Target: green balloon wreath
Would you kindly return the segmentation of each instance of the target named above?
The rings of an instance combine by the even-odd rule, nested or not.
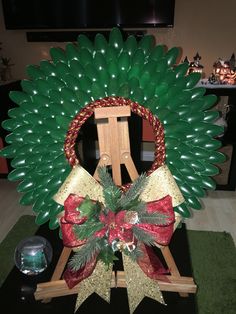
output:
[[[9,119],[2,123],[3,128],[11,132],[6,138],[8,145],[1,152],[1,156],[13,159],[11,164],[14,169],[8,176],[9,181],[20,181],[17,191],[23,194],[20,200],[21,205],[32,205],[32,209],[36,214],[36,224],[42,225],[48,221],[50,229],[56,229],[59,225],[57,215],[63,210],[63,206],[57,204],[52,198],[71,171],[63,150],[67,130],[75,115],[88,104],[95,100],[110,96],[119,96],[130,99],[151,110],[163,124],[165,132],[166,162],[176,181],[185,199],[185,203],[173,209],[184,217],[191,217],[190,209],[201,209],[199,198],[204,197],[206,190],[215,188],[215,181],[210,177],[218,174],[219,170],[214,164],[224,162],[225,156],[216,150],[222,145],[215,137],[223,132],[222,127],[212,124],[218,117],[218,111],[209,110],[217,100],[214,95],[206,95],[204,87],[195,87],[201,76],[197,73],[187,74],[188,66],[185,62],[176,66],[176,60],[179,54],[179,49],[175,47],[166,52],[163,45],[155,45],[154,36],[145,35],[138,43],[134,36],[129,36],[125,42],[119,29],[115,28],[111,31],[108,42],[102,34],[97,34],[93,43],[84,35],[79,35],[77,44],[67,43],[65,50],[53,47],[50,51],[52,61],[41,61],[39,66],[27,66],[27,73],[30,79],[21,81],[22,91],[11,91],[10,98],[19,106],[8,111]]]

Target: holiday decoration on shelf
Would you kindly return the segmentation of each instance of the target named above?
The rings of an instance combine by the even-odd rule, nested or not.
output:
[[[167,280],[163,275],[168,273],[156,255],[152,251],[152,246],[159,245],[168,245],[174,230],[175,215],[173,209],[172,198],[169,194],[160,199],[144,203],[142,196],[149,190],[156,187],[150,187],[150,177],[144,174],[134,181],[131,187],[125,192],[115,185],[106,167],[98,168],[100,183],[100,190],[97,196],[102,202],[76,194],[71,194],[64,186],[55,198],[59,200],[63,193],[69,194],[64,203],[65,211],[61,219],[61,226],[63,242],[65,246],[76,248],[75,253],[69,262],[69,267],[63,275],[70,289],[81,282],[76,306],[76,310],[91,293],[96,292],[108,302],[110,293],[111,277],[113,262],[117,259],[116,252],[122,252],[130,309],[132,314],[144,296],[148,296],[164,304],[162,295],[158,286],[157,279]],[[68,179],[67,188],[71,183],[71,178]],[[84,192],[79,191],[82,195],[87,192],[85,188]],[[90,183],[96,185],[95,181]],[[85,173],[86,177],[90,175]]]
[[[38,66],[31,65],[26,68],[29,79],[21,80],[22,91],[12,91],[9,98],[18,105],[8,111],[9,119],[1,124],[10,133],[6,138],[7,146],[1,152],[1,156],[10,158],[13,169],[8,176],[9,181],[20,181],[17,190],[21,195],[20,204],[25,205],[32,205],[32,209],[36,214],[36,223],[40,225],[48,222],[51,229],[59,228],[59,217],[64,209],[64,204],[59,204],[52,198],[72,171],[65,152],[69,151],[66,142],[68,130],[78,114],[88,116],[93,114],[93,104],[97,101],[104,101],[118,97],[121,102],[130,101],[151,112],[148,119],[151,125],[157,116],[164,128],[164,147],[166,163],[184,197],[184,201],[174,207],[174,212],[185,218],[191,217],[191,210],[201,209],[199,198],[204,197],[206,190],[215,188],[215,181],[210,177],[218,174],[219,170],[215,164],[225,161],[225,156],[216,150],[222,145],[215,137],[223,132],[222,127],[213,124],[219,113],[210,109],[216,101],[215,95],[205,95],[204,87],[196,87],[201,75],[197,73],[187,74],[188,64],[175,64],[180,50],[175,47],[166,51],[164,45],[155,45],[154,36],[146,35],[138,42],[132,35],[124,41],[118,28],[113,28],[107,41],[103,35],[98,33],[93,43],[84,35],[79,35],[77,43],[67,43],[65,50],[53,47],[50,51],[52,61],[42,60]],[[157,168],[163,166],[160,162]]]
[[[220,84],[235,85],[236,83],[236,71],[235,60],[235,56],[233,53],[230,59],[226,61],[220,58],[213,64],[213,72],[207,81],[211,84],[215,84],[216,85]]]
[[[193,61],[190,62],[187,57],[185,58],[184,62],[188,63],[189,68],[188,69],[188,74],[195,73],[193,72],[197,73],[200,73],[202,77],[203,73],[203,67],[204,69],[203,65],[200,64],[201,57],[198,52],[193,58]]]

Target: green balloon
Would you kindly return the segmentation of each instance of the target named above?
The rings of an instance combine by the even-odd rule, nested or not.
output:
[[[64,50],[61,48],[56,48],[54,47],[50,49],[50,54],[54,64],[61,63],[61,62],[65,63],[67,62]]]
[[[185,163],[183,162],[179,159],[177,160],[173,159],[169,161],[170,165],[171,165],[177,169],[180,169],[185,167]]]
[[[170,72],[166,72],[165,77],[165,81],[169,86],[173,86],[171,85],[175,84],[176,80],[176,76],[174,72],[172,71],[168,71]]]
[[[28,167],[23,167],[21,168],[15,169],[8,174],[8,180],[11,181],[17,181],[23,179],[26,174],[28,169],[26,168]]]
[[[121,51],[123,48],[123,39],[121,33],[118,28],[113,28],[110,33],[109,38],[109,44],[110,46],[115,48],[116,50]]]
[[[80,80],[79,90],[75,92],[75,93],[77,96],[79,92],[82,91],[88,93],[92,92],[91,91],[92,80],[86,76],[84,78],[83,76]]]
[[[24,140],[22,139],[24,138],[14,133],[10,133],[12,134],[8,134],[5,138],[5,142],[9,144],[11,144],[15,142],[20,143],[18,144],[23,144]]]
[[[118,89],[119,91],[119,86],[117,80],[115,79],[111,79],[109,83],[108,82],[107,93],[109,96],[113,96],[117,95]]]
[[[79,79],[85,75],[85,71],[84,68],[79,61],[73,59],[73,60],[69,62],[70,69],[71,73],[74,77]]]
[[[18,156],[14,158],[11,162],[11,166],[14,168],[20,167],[24,167],[26,164],[26,160],[24,156]]]
[[[161,58],[159,62],[157,62],[156,67],[156,71],[160,73],[161,73],[162,77],[166,72],[168,67],[167,60],[165,58]]]
[[[63,98],[64,99],[72,102],[76,102],[77,98],[76,100],[75,88],[73,91],[72,89],[68,87],[64,87],[61,91],[61,94]]]
[[[63,116],[56,116],[56,120],[57,124],[61,127],[66,131],[68,130],[69,125],[71,121],[71,119],[67,117]]]
[[[101,52],[96,52],[93,60],[94,67],[99,71],[106,70],[107,65],[106,60],[104,56]]]
[[[196,85],[199,81],[201,77],[201,74],[199,73],[194,72],[189,75],[185,77],[185,80],[186,88],[191,89],[196,86]],[[205,90],[204,93],[202,89],[203,96],[205,94]]]
[[[186,218],[190,218],[191,216],[191,214],[186,204],[184,203],[182,203],[182,204],[174,208],[175,212],[179,213],[182,217]]]
[[[214,180],[211,178],[206,176],[202,176],[202,181],[200,185],[201,186],[204,188],[211,190],[214,190],[216,188],[216,184]]]
[[[141,48],[146,56],[150,54],[152,51],[155,45],[155,39],[153,35],[146,35],[142,37],[138,44],[138,47]]]
[[[43,71],[40,70],[39,66],[28,65],[26,70],[28,75],[30,78],[31,79],[39,79],[37,78],[45,79],[45,75]]]
[[[222,163],[226,160],[226,156],[222,153],[217,151],[212,151],[210,155],[209,153],[208,161],[212,163]]]
[[[36,84],[31,81],[24,79],[26,80],[22,80],[21,83],[22,90],[26,93],[29,93],[27,94],[31,95],[37,94],[38,91],[37,90]]]
[[[92,101],[91,100],[91,99],[89,95],[85,91],[79,90],[75,92],[77,99],[79,107],[81,108],[85,106]]]
[[[40,109],[38,108],[46,105],[48,106],[50,102],[50,100],[48,96],[49,95],[33,95],[32,98],[33,103],[35,108]],[[39,111],[34,109],[33,110],[32,112],[39,113]]]
[[[141,66],[144,64],[145,59],[145,55],[142,49],[140,48],[138,48],[134,54],[133,58],[132,59],[132,63],[133,65],[138,64]]]
[[[12,131],[17,128],[20,127],[23,123],[23,121],[21,125],[17,120],[13,119],[10,119],[3,121],[1,125],[2,125],[3,128],[8,131]]]
[[[149,84],[151,76],[150,75],[148,72],[144,72],[141,74],[140,81],[140,86],[144,91],[146,86],[147,87],[150,83]]]
[[[184,196],[190,197],[191,195],[192,197],[192,190],[190,185],[186,183],[182,183],[184,184],[179,184],[179,187]]]
[[[78,47],[79,49],[84,48],[88,50],[88,51],[92,53],[94,49],[93,44],[86,35],[82,34],[80,34],[77,39],[78,43]]]
[[[49,77],[54,77],[56,74],[56,70],[55,65],[50,62],[46,60],[42,60],[40,63],[40,68],[42,72],[46,75],[47,79],[49,79]],[[42,77],[38,77],[37,79],[41,78]]]
[[[188,64],[187,62],[180,64],[176,66],[173,72],[175,75],[176,79],[181,78],[185,76],[188,70],[189,65]]]
[[[167,52],[165,57],[167,61],[168,66],[171,66],[175,64],[176,62],[176,60],[180,52],[178,48],[176,47],[171,48],[168,52]]]
[[[137,43],[136,39],[133,35],[129,35],[125,43],[125,46],[124,46],[126,50],[130,56],[133,56],[137,49]]]
[[[42,94],[42,95],[47,97],[48,96],[51,89],[50,87],[49,89],[48,83],[47,81],[40,79],[39,78],[36,82],[37,90],[38,93]]]
[[[108,84],[110,80],[110,76],[108,72],[106,70],[102,70],[98,72],[98,80],[100,85],[102,85],[105,92],[106,94],[106,91]]]
[[[205,164],[205,169],[203,173],[205,175],[210,176],[214,176],[218,174],[219,174],[220,170],[219,172],[219,168],[211,164]]]
[[[66,46],[65,50],[67,62],[74,60],[78,60],[79,58],[79,51],[75,45],[71,43],[68,43]]]
[[[69,86],[70,93],[72,89],[73,92],[74,91],[78,90],[79,84],[79,79],[68,73],[69,74],[66,74],[64,78],[64,82],[65,82],[67,86]],[[68,87],[62,86],[59,91],[61,91],[63,89],[68,88]]]
[[[15,156],[18,149],[18,146],[16,145],[11,145],[4,147],[0,152],[0,156],[7,158],[13,158]]]
[[[195,171],[200,172],[201,172],[205,170],[204,161],[202,162],[198,160],[192,160],[189,164]]]
[[[70,69],[69,65],[65,63],[61,62],[60,61],[57,65],[56,63],[56,74],[60,80],[61,79],[63,82],[64,80],[64,76],[69,73],[70,73],[71,70]]]
[[[87,66],[85,65],[90,64],[93,62],[93,57],[91,53],[90,53],[88,49],[82,48],[81,50],[80,48],[78,55],[79,53],[79,60],[82,65],[83,63],[83,66]]]
[[[129,71],[130,67],[130,57],[128,52],[127,51],[123,51],[120,55],[118,59],[118,66],[121,71]]]
[[[26,193],[20,198],[20,202],[18,202],[22,205],[31,205],[34,201],[35,197],[34,199],[34,195],[33,191],[30,191]]]
[[[54,214],[56,211],[53,207],[53,216],[54,217],[50,218],[49,223],[49,228],[52,230],[54,230],[58,228],[59,227],[59,223],[58,218],[55,217]]]
[[[120,71],[120,72],[117,77],[119,87],[120,86],[124,84],[123,82],[128,82],[128,73],[125,71]]]
[[[98,81],[99,75],[98,71],[96,69],[93,65],[89,64],[85,66],[85,70],[86,74],[93,82]]]
[[[10,99],[17,104],[20,105],[25,102],[29,102],[31,100],[31,96],[24,92],[20,91],[10,91],[9,96]]]
[[[41,225],[47,222],[48,221],[50,216],[49,215],[49,211],[45,210],[46,211],[40,211],[37,215],[35,220],[36,224]]]
[[[139,88],[136,88],[132,94],[131,99],[134,101],[141,103],[143,103],[144,97],[144,93],[143,89]]]
[[[193,196],[191,197],[184,198],[186,199],[186,203],[192,208],[196,210],[197,210],[201,209],[202,205],[201,204],[196,197]]]
[[[204,94],[205,93],[205,89],[201,87],[196,87],[198,88],[194,88],[190,90],[186,90],[186,94],[187,94],[189,98],[189,102],[190,101],[193,102],[191,101],[201,100],[201,98]],[[193,105],[194,104],[190,103],[190,106],[193,107]],[[197,108],[195,109],[199,111],[200,108]]]
[[[98,52],[102,52],[100,53],[105,54],[108,46],[108,44],[103,34],[98,33],[97,35],[96,33],[94,44],[95,50]]]
[[[25,192],[32,191],[33,188],[35,184],[32,179],[28,179],[30,180],[24,180],[18,185],[17,190],[17,191],[21,193]]]
[[[197,184],[191,184],[191,188],[193,192],[194,196],[199,197],[204,197],[205,195],[206,194],[204,189],[202,188]]]
[[[131,79],[139,77],[141,74],[141,69],[139,64],[134,64],[136,65],[133,65],[130,69],[128,73],[128,79],[131,80]]]
[[[160,97],[165,94],[167,93],[169,87],[167,83],[164,82],[162,83],[156,87],[155,91],[155,95],[158,97]]]
[[[92,85],[91,90],[91,94],[93,95],[93,99],[95,100],[103,98],[106,96],[103,86],[98,82],[94,82]]]
[[[204,114],[204,121],[207,122],[213,122],[217,119],[219,118],[219,113],[218,111],[214,111],[210,110],[212,111],[206,111],[202,114]]]
[[[122,87],[121,85],[117,93],[118,96],[126,98],[130,97],[131,92],[128,82],[127,84],[123,84]]]
[[[162,45],[156,45],[158,46],[154,47],[149,57],[149,59],[159,62],[159,60],[161,60],[164,55],[165,49],[164,51],[164,46]]]

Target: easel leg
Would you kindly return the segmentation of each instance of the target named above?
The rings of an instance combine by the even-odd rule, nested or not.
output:
[[[61,254],[56,266],[56,267],[53,274],[51,278],[51,282],[54,281],[59,280],[61,277],[68,260],[72,250],[70,249],[72,248],[64,247]],[[51,298],[44,298],[43,300],[42,298],[42,303],[49,303],[51,300]]]
[[[161,248],[161,251],[169,269],[170,269],[171,275],[173,275],[175,277],[181,277],[181,276],[175,262],[173,257],[168,246],[164,246],[166,247]],[[188,293],[179,292],[179,295],[182,297],[188,297]]]

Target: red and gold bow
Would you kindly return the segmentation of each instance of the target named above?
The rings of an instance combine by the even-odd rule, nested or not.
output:
[[[133,238],[132,227],[135,226],[151,234],[155,240],[157,244],[164,245],[168,245],[173,233],[173,226],[175,219],[170,196],[169,195],[159,200],[147,203],[147,212],[151,213],[156,212],[162,213],[166,215],[167,219],[165,224],[160,225],[145,223],[132,223],[125,218],[128,211],[122,210],[116,214],[113,212],[109,211],[108,216],[101,212],[100,217],[100,221],[104,223],[104,227],[95,233],[95,237],[102,237],[106,234],[108,234],[108,243],[111,244],[116,239],[126,243],[131,243],[132,240],[137,245],[137,240]],[[86,221],[86,217],[81,215],[80,211],[76,209],[83,202],[84,198],[71,193],[65,202],[65,213],[61,220],[61,226],[63,241],[64,245],[70,247],[77,247],[83,245],[87,239],[83,240],[77,239],[73,229],[75,225],[81,225]],[[151,253],[152,249],[143,244],[138,244],[143,253],[142,257],[138,259],[138,263],[141,268],[150,278],[155,279],[160,275],[167,273],[167,271],[155,254]],[[71,288],[82,280],[88,277],[93,271],[96,265],[96,259],[93,258],[87,265],[78,271],[74,272],[69,269],[65,272],[64,277],[69,287]]]

